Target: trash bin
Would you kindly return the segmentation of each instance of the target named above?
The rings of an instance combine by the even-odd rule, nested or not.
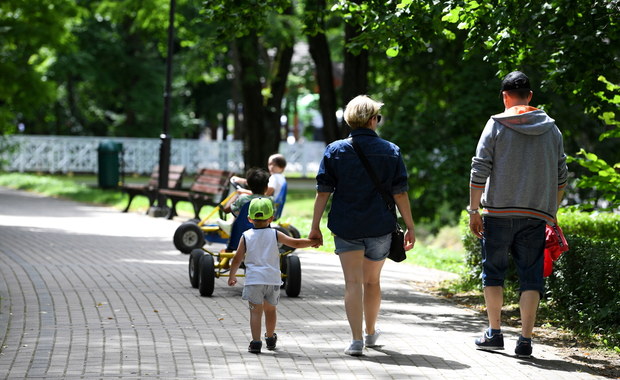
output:
[[[100,188],[117,188],[119,183],[119,175],[120,161],[119,157],[122,150],[122,144],[120,143],[109,140],[103,140],[98,147],[98,183]]]

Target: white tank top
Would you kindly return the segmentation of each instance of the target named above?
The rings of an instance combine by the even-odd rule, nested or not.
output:
[[[270,175],[269,179],[268,186],[274,188],[274,194],[272,195],[274,199],[277,199],[279,195],[286,180],[285,176],[281,173],[275,173],[271,175]]]
[[[243,236],[246,248],[246,253],[244,261],[245,265],[245,285],[281,285],[282,283],[280,268],[280,256],[277,241],[277,231],[269,227],[258,229],[253,228],[244,232]]]

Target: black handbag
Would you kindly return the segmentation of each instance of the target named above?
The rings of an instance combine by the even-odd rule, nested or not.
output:
[[[371,178],[374,183],[377,190],[383,198],[387,208],[394,213],[395,218],[396,216],[395,207],[395,203],[391,194],[390,194],[381,187],[379,180],[363,152],[355,140],[351,138],[352,144],[354,149]],[[388,258],[396,262],[400,262],[406,259],[406,252],[404,248],[404,231],[398,222],[396,222],[395,230],[392,232],[390,249]]]
[[[406,252],[404,248],[404,232],[401,226],[396,222],[396,228],[394,232],[392,232],[392,239],[390,248],[390,252],[388,258],[396,262],[400,262],[406,259]]]

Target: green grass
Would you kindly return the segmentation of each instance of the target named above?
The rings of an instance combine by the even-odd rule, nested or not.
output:
[[[124,209],[128,200],[128,196],[115,189],[101,189],[97,187],[97,177],[92,175],[69,176],[65,175],[40,175],[16,173],[0,173],[0,186],[40,193],[48,196],[69,199],[81,202],[113,207],[120,210]],[[422,239],[419,235],[414,249],[408,252],[408,256],[405,263],[457,273],[463,271],[465,254],[463,249],[453,244],[445,245],[447,241],[460,241],[457,229],[446,228],[436,236],[426,236]],[[293,224],[300,232],[302,237],[307,237],[311,223],[315,192],[311,189],[303,190],[289,189],[286,204],[280,222]],[[324,245],[317,250],[326,252],[334,252],[334,245],[331,233],[327,228],[327,212],[321,220],[321,230],[323,234]],[[146,212],[149,206],[146,197],[135,197],[132,203],[130,211],[135,212]],[[178,202],[177,209],[180,218],[189,218],[193,217],[192,205],[187,202]],[[149,179],[145,177],[131,177],[126,180],[133,183],[145,183]],[[213,207],[204,207],[199,217],[204,218],[212,211]],[[423,227],[418,230],[423,232]]]
[[[406,262],[412,264],[428,268],[432,268],[459,274],[464,270],[464,255],[463,251],[435,247],[416,242],[416,244],[413,250],[408,252]]]

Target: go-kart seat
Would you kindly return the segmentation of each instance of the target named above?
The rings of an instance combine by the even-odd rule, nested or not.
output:
[[[231,252],[237,249],[242,235],[245,231],[253,227],[252,223],[248,219],[249,206],[250,202],[248,202],[242,206],[237,216],[233,222],[232,225],[230,236],[226,250]]]
[[[274,220],[278,220],[281,216],[286,199],[287,193],[287,182],[284,182],[280,191],[277,198],[274,199],[274,204],[275,208],[274,215]]]

